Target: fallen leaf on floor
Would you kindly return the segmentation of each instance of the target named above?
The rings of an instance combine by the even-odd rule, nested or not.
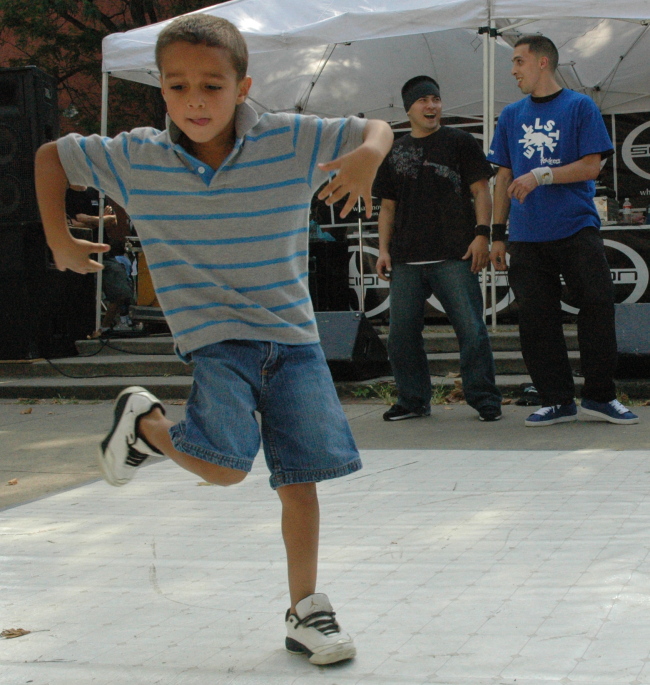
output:
[[[17,485],[18,483],[18,479],[12,479],[7,482],[7,485],[11,486],[13,485]]]
[[[646,400],[641,406],[650,406],[650,400]]]
[[[16,638],[25,635],[29,634],[31,631],[20,628],[16,628],[14,629],[8,629],[4,630],[0,633],[0,637],[7,639]]]
[[[461,374],[458,372],[447,372],[449,373],[445,376],[448,378],[459,378]]]
[[[511,405],[513,400],[510,398],[505,398],[504,400],[503,398],[501,404],[504,405]]]
[[[30,407],[23,409],[20,413],[24,415],[27,414],[31,414],[33,410],[31,407]]]
[[[208,482],[204,481],[203,482],[199,482],[198,481],[197,486],[211,486],[215,484]]]
[[[175,400],[171,401],[168,401],[167,404],[174,405],[179,405],[183,406],[186,405],[186,400]]]
[[[462,387],[457,385],[444,399],[446,403],[455,404],[460,403],[464,401],[464,395]]]

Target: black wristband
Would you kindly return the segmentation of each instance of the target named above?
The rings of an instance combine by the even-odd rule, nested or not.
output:
[[[492,224],[492,241],[505,241],[507,226],[504,222],[504,224],[495,223],[497,224]]]
[[[490,234],[490,227],[486,225],[476,225],[475,230],[475,236],[483,236],[488,238],[489,240]]]

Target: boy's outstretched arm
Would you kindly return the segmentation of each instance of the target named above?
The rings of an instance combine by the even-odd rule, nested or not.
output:
[[[52,142],[44,145],[37,151],[35,163],[35,176],[37,200],[48,245],[52,251],[57,268],[62,271],[68,269],[82,274],[96,272],[103,268],[101,264],[90,258],[90,254],[109,251],[110,246],[74,238],[69,232],[65,208],[65,197],[68,184],[68,180],[60,161],[56,144]]]
[[[358,196],[363,198],[366,210],[366,217],[370,219],[372,212],[372,185],[377,171],[386,154],[390,151],[393,141],[393,133],[388,124],[380,120],[368,120],[363,133],[363,143],[353,151],[325,164],[319,164],[319,168],[325,171],[334,171],[338,174],[327,184],[317,197],[330,205],[349,194],[347,201],[340,214],[342,218],[346,217],[356,204]]]

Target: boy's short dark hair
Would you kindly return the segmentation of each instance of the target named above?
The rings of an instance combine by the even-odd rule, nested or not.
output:
[[[248,65],[248,51],[246,43],[238,28],[226,19],[205,14],[193,14],[179,17],[166,26],[158,36],[155,49],[155,58],[158,69],[162,74],[161,61],[163,50],[174,42],[185,42],[191,44],[222,48],[228,50],[239,82],[247,75]]]
[[[522,45],[528,45],[530,51],[538,56],[546,56],[549,60],[549,66],[552,72],[556,71],[558,65],[559,57],[558,51],[554,43],[548,38],[542,35],[536,34],[523,35],[518,39],[514,46],[515,47]]]

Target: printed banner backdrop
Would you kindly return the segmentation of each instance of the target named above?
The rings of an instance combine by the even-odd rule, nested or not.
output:
[[[645,222],[645,210],[650,204],[650,113],[645,113],[610,116],[604,118],[610,132],[615,131],[617,157],[606,160],[598,183],[615,194],[614,163],[616,163],[617,196],[621,206],[625,198],[630,198],[633,208],[640,210],[634,214],[637,223],[643,221],[643,226],[609,225],[602,228],[607,258],[610,265],[617,303],[650,302],[649,274],[650,256],[650,227]],[[377,200],[374,205],[372,219],[362,219],[363,249],[363,280],[366,316],[378,323],[388,323],[390,302],[388,283],[379,279],[376,273],[375,265],[379,252],[377,225],[379,204]],[[359,258],[359,218],[340,219],[339,215],[343,202],[331,208],[316,200],[313,206],[313,216],[324,230],[331,230],[339,240],[348,239],[349,267],[350,309],[361,310],[361,266]],[[507,272],[496,273],[496,309],[498,322],[516,323],[517,305],[509,285]],[[447,323],[440,303],[433,296],[428,302],[424,316],[428,323]],[[481,140],[482,134],[482,123],[459,119],[445,119],[446,124],[459,124]],[[491,274],[487,272],[487,316],[492,317],[491,290]],[[578,313],[574,305],[565,297],[562,308],[569,315]],[[397,137],[404,131],[396,130]]]
[[[617,197],[621,206],[625,198],[630,198],[633,208],[646,209],[650,203],[650,112],[641,113],[605,116],[604,119],[612,136],[616,141],[616,170],[618,189]],[[604,167],[599,180],[604,185],[611,189],[615,188],[613,160],[608,160]]]

